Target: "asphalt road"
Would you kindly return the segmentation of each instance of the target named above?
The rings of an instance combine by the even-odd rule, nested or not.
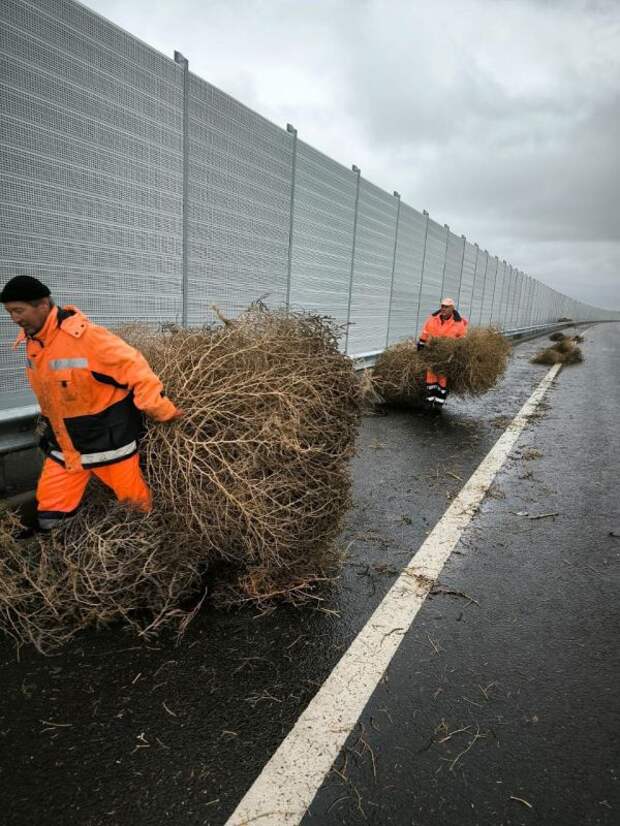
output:
[[[620,326],[601,325],[586,332],[585,364],[562,370],[538,420],[527,429],[441,575],[439,592],[427,600],[304,820],[304,824],[542,824],[554,826],[616,823],[618,819],[618,644],[615,602],[619,576],[620,514],[618,491],[620,375]],[[342,538],[350,553],[339,584],[319,610],[282,608],[260,615],[249,609],[226,613],[206,608],[179,646],[166,637],[147,647],[118,629],[87,634],[50,659],[24,649],[18,662],[10,641],[0,641],[1,692],[0,703],[0,822],[9,826],[96,826],[222,825],[453,497],[547,370],[527,361],[539,341],[517,346],[504,383],[480,401],[451,400],[442,417],[393,411],[365,419],[354,467],[355,505]],[[522,514],[557,512],[558,516],[531,520]]]

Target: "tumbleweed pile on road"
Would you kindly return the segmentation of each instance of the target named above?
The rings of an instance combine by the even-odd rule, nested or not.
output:
[[[567,336],[561,333],[555,333],[550,336],[551,340],[556,341],[553,345],[538,352],[530,361],[535,364],[552,365],[560,363],[566,365],[579,363],[583,361],[583,356],[581,348],[577,346],[577,342],[583,342],[583,336],[578,335],[572,336]]]

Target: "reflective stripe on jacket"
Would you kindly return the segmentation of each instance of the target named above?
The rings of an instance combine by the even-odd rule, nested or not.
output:
[[[466,335],[468,322],[456,310],[449,319],[441,320],[439,309],[426,319],[422,332],[419,339],[419,344],[423,346],[433,337],[440,337],[459,338]]]
[[[164,395],[161,383],[141,354],[108,330],[92,323],[77,307],[52,308],[42,330],[33,337],[28,337],[22,332],[14,345],[26,341],[28,379],[39,402],[46,427],[41,443],[49,457],[61,463],[70,471],[110,464],[126,458],[136,452],[141,425],[140,410],[157,420],[164,421],[173,417],[177,409]]]

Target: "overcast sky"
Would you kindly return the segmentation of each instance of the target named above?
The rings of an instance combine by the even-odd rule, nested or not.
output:
[[[597,305],[620,309],[620,0],[338,0],[88,0],[85,4],[167,55],[178,49],[188,57],[191,70],[278,124],[294,123],[301,138],[347,166],[357,163],[365,177],[389,191],[398,190],[405,201],[418,209],[428,209],[432,217],[531,275],[572,296]]]

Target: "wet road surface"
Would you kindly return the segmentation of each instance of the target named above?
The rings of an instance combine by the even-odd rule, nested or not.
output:
[[[561,371],[541,418],[527,429],[441,575],[439,592],[427,600],[305,819],[308,824],[612,824],[618,819],[618,646],[615,607],[620,546],[618,505],[620,326],[602,324],[586,333],[586,364]],[[24,650],[18,663],[10,642],[0,641],[1,676],[0,725],[2,824],[78,826],[173,823],[222,825],[453,497],[547,370],[527,363],[539,341],[517,346],[505,381],[497,390],[474,402],[452,399],[442,417],[392,411],[365,419],[354,469],[355,504],[342,539],[350,554],[338,587],[319,610],[280,608],[270,613],[204,611],[178,647],[168,637],[146,647],[118,629],[88,634],[49,659]],[[559,516],[533,520],[517,513],[538,514],[557,511]]]

